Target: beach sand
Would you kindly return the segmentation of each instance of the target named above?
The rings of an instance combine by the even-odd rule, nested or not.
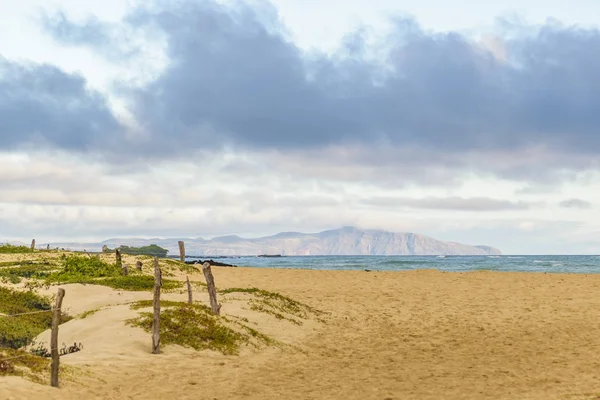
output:
[[[84,342],[84,351],[63,357],[60,365],[71,367],[58,390],[17,378],[0,378],[0,399],[345,399],[600,399],[600,275],[581,275],[489,272],[447,273],[430,270],[391,272],[286,270],[213,267],[217,287],[256,287],[277,292],[327,312],[322,323],[313,318],[300,326],[253,314],[234,300],[224,301],[224,314],[246,315],[263,332],[294,347],[246,349],[238,356],[226,356],[210,351],[196,352],[174,346],[166,346],[162,355],[150,355],[151,336],[140,329],[125,326],[123,320],[136,315],[124,302],[152,298],[150,293],[128,293],[97,286],[66,285],[64,305],[73,314],[96,308],[102,309],[85,319],[76,319],[61,326],[60,339]],[[197,294],[199,300],[208,301],[204,291]],[[193,279],[203,281],[201,274]]]

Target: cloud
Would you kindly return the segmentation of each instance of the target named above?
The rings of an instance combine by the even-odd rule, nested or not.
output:
[[[597,112],[600,100],[593,94],[600,89],[600,57],[590,50],[600,45],[599,30],[565,26],[552,22],[539,27],[504,25],[505,37],[495,36],[493,49],[457,32],[439,33],[425,31],[412,18],[394,18],[394,31],[378,43],[366,45],[367,38],[364,30],[348,35],[335,54],[306,53],[289,40],[274,8],[265,2],[223,4],[215,2],[182,1],[169,3],[157,2],[133,10],[114,30],[141,29],[160,32],[166,43],[167,67],[148,85],[129,88],[129,103],[147,138],[137,143],[139,152],[176,155],[194,150],[231,148],[246,150],[312,151],[347,146],[412,150],[412,159],[403,162],[415,168],[443,167],[445,163],[454,162],[459,170],[475,169],[518,180],[564,179],[564,171],[592,168],[598,162],[600,116]],[[78,26],[61,14],[45,23],[47,29],[66,44],[86,44],[103,50],[110,46],[108,25],[92,20]],[[530,160],[518,159],[510,169],[503,162],[516,152],[533,156]],[[462,156],[489,161],[475,165]]]
[[[563,208],[585,209],[591,209],[593,205],[589,202],[584,200],[573,198],[572,199],[568,199],[560,202],[559,206]]]
[[[119,123],[108,107],[105,98],[97,92],[88,89],[84,78],[76,74],[68,74],[53,66],[34,64],[21,64],[9,61],[0,57],[0,129],[1,135],[0,150],[14,148],[22,146],[37,147],[47,146],[75,151],[88,150],[117,138],[121,128]]]
[[[182,141],[201,140],[204,146],[232,144],[245,147],[278,148],[318,147],[336,144],[385,142],[395,146],[410,146],[447,152],[500,151],[538,147],[588,152],[590,146],[598,150],[599,142],[593,132],[599,125],[593,89],[600,61],[587,50],[600,43],[598,31],[545,25],[532,35],[506,42],[508,61],[499,60],[466,37],[456,33],[441,34],[425,32],[411,19],[397,19],[395,31],[385,41],[386,59],[370,61],[362,51],[364,38],[359,34],[351,36],[350,43],[332,56],[305,53],[279,33],[277,20],[267,22],[277,29],[269,28],[255,9],[243,4],[230,8],[210,2],[195,3],[187,2],[185,6],[144,14],[145,19],[159,27],[167,37],[167,51],[171,64],[157,80],[136,93],[136,109],[159,143],[166,127]]]
[[[483,212],[490,211],[522,210],[526,210],[535,205],[534,203],[522,202],[515,202],[504,200],[500,200],[482,197],[474,198],[448,197],[443,198],[441,197],[413,198],[395,197],[371,197],[363,200],[362,204],[380,207],[406,207],[418,209],[429,209],[442,210]]]
[[[600,59],[590,50],[600,45],[599,30],[565,26],[552,22],[539,27],[504,24],[504,33],[482,43],[457,32],[436,33],[423,30],[413,18],[393,18],[394,30],[382,40],[372,40],[365,28],[349,34],[333,54],[303,51],[290,40],[275,8],[266,2],[156,1],[131,9],[120,23],[108,23],[92,18],[80,23],[71,21],[63,12],[43,16],[41,23],[47,32],[61,43],[71,46],[88,46],[116,63],[138,57],[137,65],[152,63],[142,47],[162,47],[167,63],[142,82],[119,81],[115,85],[136,121],[136,131],[111,136],[120,126],[100,95],[86,90],[83,78],[54,70],[52,78],[43,75],[45,67],[34,67],[32,82],[62,78],[65,82],[52,85],[79,87],[81,108],[64,107],[43,84],[26,92],[18,82],[28,77],[12,78],[13,90],[23,100],[0,105],[11,113],[10,139],[4,145],[18,146],[42,136],[53,145],[67,149],[95,148],[98,153],[115,155],[110,162],[123,168],[145,168],[148,159],[177,159],[227,151],[265,156],[261,162],[299,176],[379,183],[383,186],[417,182],[423,185],[451,185],[461,181],[466,174],[475,173],[540,184],[569,180],[578,172],[600,166],[600,140],[595,133],[600,126],[597,95]],[[97,147],[100,133],[120,142],[121,146]]]
[[[101,21],[95,17],[91,17],[82,23],[76,23],[70,20],[62,10],[52,14],[42,13],[40,17],[40,21],[45,32],[51,35],[54,39],[62,44],[72,46],[89,46],[93,47],[95,51],[100,51],[107,58],[114,61],[122,61],[140,54],[141,50],[138,43],[136,43],[136,36],[132,31],[127,24],[112,24]]]

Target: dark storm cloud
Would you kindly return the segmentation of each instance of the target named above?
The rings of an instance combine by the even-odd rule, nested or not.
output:
[[[183,2],[177,7],[151,12],[138,11],[136,22],[157,26],[166,34],[168,55],[171,63],[161,76],[136,94],[136,113],[160,142],[166,131],[185,140],[201,140],[198,145],[232,143],[244,146],[285,148],[308,147],[349,142],[407,144],[446,151],[513,149],[536,145],[586,152],[599,150],[600,100],[594,95],[600,88],[600,58],[592,50],[600,45],[599,31],[547,25],[523,37],[505,41],[508,60],[500,60],[459,33],[426,33],[410,19],[395,20],[396,29],[382,45],[386,48],[387,60],[369,61],[364,52],[367,47],[360,33],[348,37],[343,48],[333,55],[305,54],[281,34],[276,22],[246,5],[229,8],[209,2]]]
[[[109,141],[120,128],[119,124],[108,108],[104,98],[96,92],[86,89],[86,81],[80,75],[68,74],[53,66],[32,64],[28,65],[13,63],[0,57],[0,150],[24,145],[57,147],[72,150],[82,150],[105,141]]]
[[[128,88],[130,106],[142,127],[152,139],[135,147],[140,151],[174,155],[229,145],[236,149],[276,149],[284,151],[304,149],[311,151],[324,146],[353,146],[413,149],[410,163],[414,169],[450,163],[457,168],[488,171],[517,180],[559,179],[553,171],[589,169],[600,149],[600,97],[595,95],[600,87],[600,56],[592,50],[600,46],[600,31],[549,23],[540,27],[510,27],[505,39],[498,40],[503,50],[494,52],[458,33],[435,33],[424,31],[413,19],[394,19],[394,31],[376,45],[367,44],[364,30],[348,35],[334,55],[303,51],[287,39],[274,8],[263,2],[254,2],[252,7],[240,1],[228,6],[209,1],[156,2],[135,10],[112,29],[151,30],[163,33],[169,62],[165,70],[145,87]],[[60,17],[45,24],[53,35],[71,44],[88,44],[103,49],[110,34],[107,25],[94,22],[78,26]],[[404,160],[387,160],[388,165],[403,164]],[[374,50],[383,56],[371,57]],[[373,160],[373,166],[384,163]]]

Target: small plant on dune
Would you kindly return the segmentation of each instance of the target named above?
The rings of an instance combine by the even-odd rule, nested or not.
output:
[[[153,307],[153,300],[140,300],[142,301],[137,301],[131,304],[130,308],[134,310],[140,310],[138,309]],[[171,307],[180,306],[188,303],[184,303],[175,301],[165,300],[161,300],[160,303],[161,308],[164,307]],[[203,307],[202,305],[196,304],[195,306],[199,307]]]
[[[75,283],[107,286],[117,290],[136,291],[141,291],[152,290],[154,287],[154,277],[147,275],[140,275],[140,272],[130,269],[129,275],[124,275],[123,270],[115,265],[107,262],[97,256],[63,255],[63,262],[64,268],[49,275],[46,281],[47,284],[56,283]],[[163,280],[163,285],[162,289],[165,291],[172,291],[181,288],[184,283],[171,280]]]
[[[77,282],[89,278],[109,277],[122,275],[122,270],[115,265],[107,263],[97,256],[67,255],[63,256],[63,266],[62,270],[52,274],[47,279],[52,282]]]
[[[201,273],[200,269],[190,264],[187,264],[178,260],[168,259],[164,259],[163,262],[169,265],[177,268],[182,272],[191,274],[196,273]]]
[[[41,279],[49,277],[52,270],[56,268],[48,263],[44,264],[42,263],[24,262],[14,267],[8,268],[0,268],[0,278],[5,282],[16,284],[21,282],[22,278],[33,279]]]
[[[153,276],[145,275],[135,275],[131,276],[122,276],[93,280],[86,283],[89,283],[106,286],[110,287],[114,289],[129,291],[146,291],[154,289],[155,282]],[[172,280],[163,279],[161,290],[163,292],[171,292],[181,288],[183,286],[183,282]]]
[[[80,320],[81,319],[84,319],[94,314],[100,310],[100,308],[95,308],[97,309],[88,310],[79,315]]]
[[[41,376],[47,374],[50,364],[50,360],[34,355],[22,350],[17,350],[4,348],[0,348],[0,359],[6,358],[10,360],[0,361],[0,376],[12,375],[25,377],[39,383],[43,383]]]
[[[7,244],[0,244],[0,254],[12,254],[27,253],[31,253],[32,251],[30,247],[26,246],[18,246],[9,244],[5,243]]]
[[[241,344],[248,342],[248,337],[222,324],[219,317],[212,314],[208,307],[200,304],[189,304],[181,302],[160,302],[167,308],[161,311],[161,322],[160,326],[161,342],[165,344],[174,344],[192,348],[196,350],[203,350],[208,349],[215,350],[227,355],[238,354]],[[140,317],[128,320],[128,324],[139,327],[150,333],[153,325],[153,313],[143,312]],[[146,306],[150,306],[150,302],[141,302],[132,304],[132,308],[142,308]]]
[[[22,292],[0,287],[0,312],[7,316],[0,316],[0,347],[6,347],[16,349],[30,344],[34,338],[42,332],[50,328],[52,319],[51,311],[50,299],[38,295],[32,292]],[[62,323],[67,321],[72,318],[63,312]]]
[[[301,322],[285,315],[291,315],[298,318],[305,319],[309,319],[309,314],[313,314],[319,316],[325,313],[307,305],[277,293],[255,288],[230,288],[219,291],[221,294],[240,293],[252,294],[255,298],[250,300],[251,309],[257,311],[267,313],[272,315],[279,319],[284,319],[300,326]]]

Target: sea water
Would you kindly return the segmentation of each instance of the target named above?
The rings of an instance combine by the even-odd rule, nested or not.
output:
[[[498,271],[538,272],[561,273],[581,273],[585,274],[600,273],[600,256],[591,255],[541,256],[517,256],[504,255],[500,256],[295,256],[273,257],[243,257],[219,258],[218,261],[239,266],[266,268],[281,268],[331,270],[354,270],[395,271],[425,269],[434,269],[442,271],[454,271],[459,272],[483,270]]]

